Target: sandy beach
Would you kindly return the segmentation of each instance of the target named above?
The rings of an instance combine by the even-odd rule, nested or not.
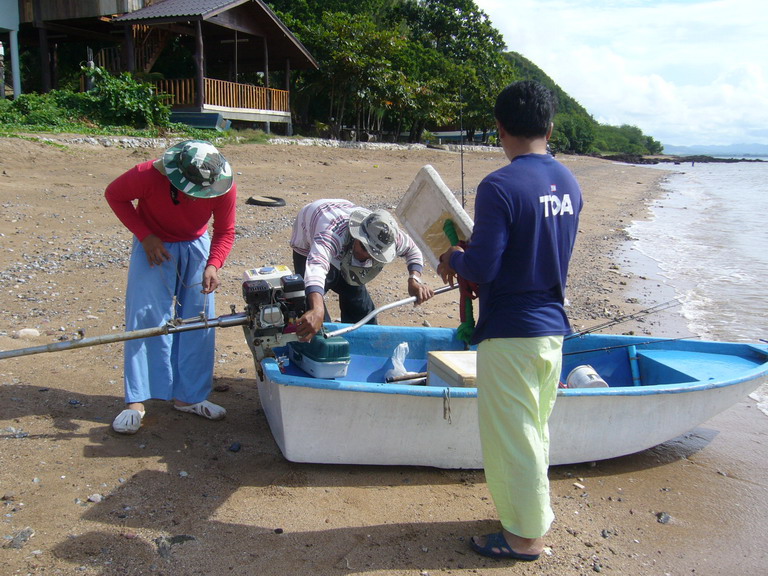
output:
[[[556,523],[546,538],[547,552],[534,565],[498,562],[475,555],[467,546],[470,535],[497,530],[498,525],[482,472],[403,467],[365,467],[293,464],[282,457],[260,408],[253,363],[240,327],[218,330],[214,400],[229,410],[225,421],[212,422],[173,411],[169,403],[148,401],[144,426],[136,436],[115,435],[109,424],[123,406],[122,344],[0,360],[0,489],[3,574],[156,575],[481,575],[502,574],[579,576],[598,572],[633,575],[679,575],[762,574],[768,565],[768,550],[761,535],[768,522],[768,420],[749,398],[682,437],[642,453],[612,460],[550,469]],[[158,156],[169,142],[103,142],[59,135],[52,141],[0,138],[0,351],[123,331],[124,290],[131,238],[103,200],[104,186],[134,164]],[[368,207],[394,208],[421,167],[430,163],[453,191],[463,191],[470,216],[477,182],[506,161],[499,150],[357,149],[322,146],[231,144],[220,148],[233,165],[238,183],[237,236],[217,298],[218,314],[242,309],[242,269],[269,264],[291,264],[288,236],[299,207],[317,198],[347,198]],[[663,171],[584,157],[558,156],[576,175],[584,189],[585,209],[569,282],[570,319],[578,331],[663,302],[672,297],[653,271],[633,274],[623,246],[630,222],[647,216],[646,201],[658,195]],[[459,324],[458,296],[452,291],[418,307],[402,307],[381,314],[380,323],[455,327]],[[670,337],[688,335],[682,320],[673,309],[605,330]],[[407,297],[405,266],[395,262],[370,286],[377,306]],[[252,194],[284,198],[285,207],[260,207],[245,203]],[[426,281],[439,287],[435,270],[425,269]],[[22,329],[37,329],[39,337],[18,338]]]

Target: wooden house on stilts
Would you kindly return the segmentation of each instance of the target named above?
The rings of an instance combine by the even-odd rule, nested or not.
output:
[[[283,133],[292,134],[290,83],[291,71],[317,68],[318,64],[307,50],[263,0],[89,0],[74,2],[39,0],[21,0],[22,23],[37,30],[37,41],[42,61],[43,88],[49,90],[56,75],[55,47],[63,37],[98,41],[101,47],[93,53],[93,63],[115,73],[132,72],[155,84],[159,91],[167,94],[172,108],[172,120],[202,127],[223,127],[232,122],[251,124],[272,131],[273,125],[281,125]],[[161,60],[164,64],[162,74],[157,73],[156,66]],[[179,65],[169,66],[169,58]]]

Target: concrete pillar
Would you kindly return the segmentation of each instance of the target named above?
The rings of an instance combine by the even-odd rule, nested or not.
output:
[[[20,61],[19,57],[18,30],[9,30],[9,47],[11,66],[13,92],[14,98],[18,98],[21,93]],[[6,60],[8,56],[8,52],[6,52]]]

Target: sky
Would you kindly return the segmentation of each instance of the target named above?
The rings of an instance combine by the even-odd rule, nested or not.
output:
[[[574,98],[600,123],[612,125],[633,125],[663,144],[679,146],[744,144],[768,144],[768,10],[764,0],[474,0],[478,7],[488,15],[494,28],[501,32],[509,50],[520,53],[539,67],[567,93]]]

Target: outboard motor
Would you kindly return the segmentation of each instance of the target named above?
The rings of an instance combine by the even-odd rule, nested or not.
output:
[[[273,356],[272,348],[296,340],[295,327],[298,319],[306,310],[305,284],[301,275],[295,274],[287,266],[279,265],[245,270],[242,290],[250,323],[242,328],[257,365],[265,356]]]

